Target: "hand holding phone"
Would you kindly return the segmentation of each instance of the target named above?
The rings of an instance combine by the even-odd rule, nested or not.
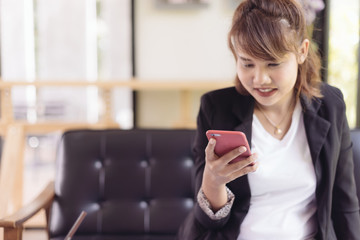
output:
[[[215,154],[219,156],[220,157],[232,150],[236,148],[241,146],[245,146],[246,148],[246,152],[237,157],[229,163],[233,163],[249,157],[251,154],[250,148],[245,134],[243,132],[237,131],[231,131],[213,130],[209,130],[205,133],[209,141],[213,137],[216,141],[215,150]]]

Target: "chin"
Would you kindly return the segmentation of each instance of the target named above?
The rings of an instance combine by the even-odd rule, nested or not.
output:
[[[264,106],[271,106],[278,102],[277,100],[271,97],[263,98],[265,97],[256,97],[255,100],[260,104]]]

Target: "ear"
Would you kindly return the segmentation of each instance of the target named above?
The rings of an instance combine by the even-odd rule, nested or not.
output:
[[[305,60],[308,54],[310,42],[308,39],[305,39],[302,43],[299,50],[298,64],[300,64],[304,63]]]

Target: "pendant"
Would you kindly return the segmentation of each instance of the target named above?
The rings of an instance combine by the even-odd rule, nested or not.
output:
[[[277,135],[281,135],[282,134],[282,130],[280,128],[276,127],[275,126],[274,134]]]

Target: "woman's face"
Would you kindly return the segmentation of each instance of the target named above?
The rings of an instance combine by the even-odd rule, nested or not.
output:
[[[298,63],[296,55],[293,53],[288,53],[280,61],[269,61],[260,59],[256,59],[248,55],[242,51],[238,51],[237,68],[237,74],[240,81],[243,86],[256,100],[260,104],[264,107],[275,107],[289,102],[293,95],[298,72]]]

